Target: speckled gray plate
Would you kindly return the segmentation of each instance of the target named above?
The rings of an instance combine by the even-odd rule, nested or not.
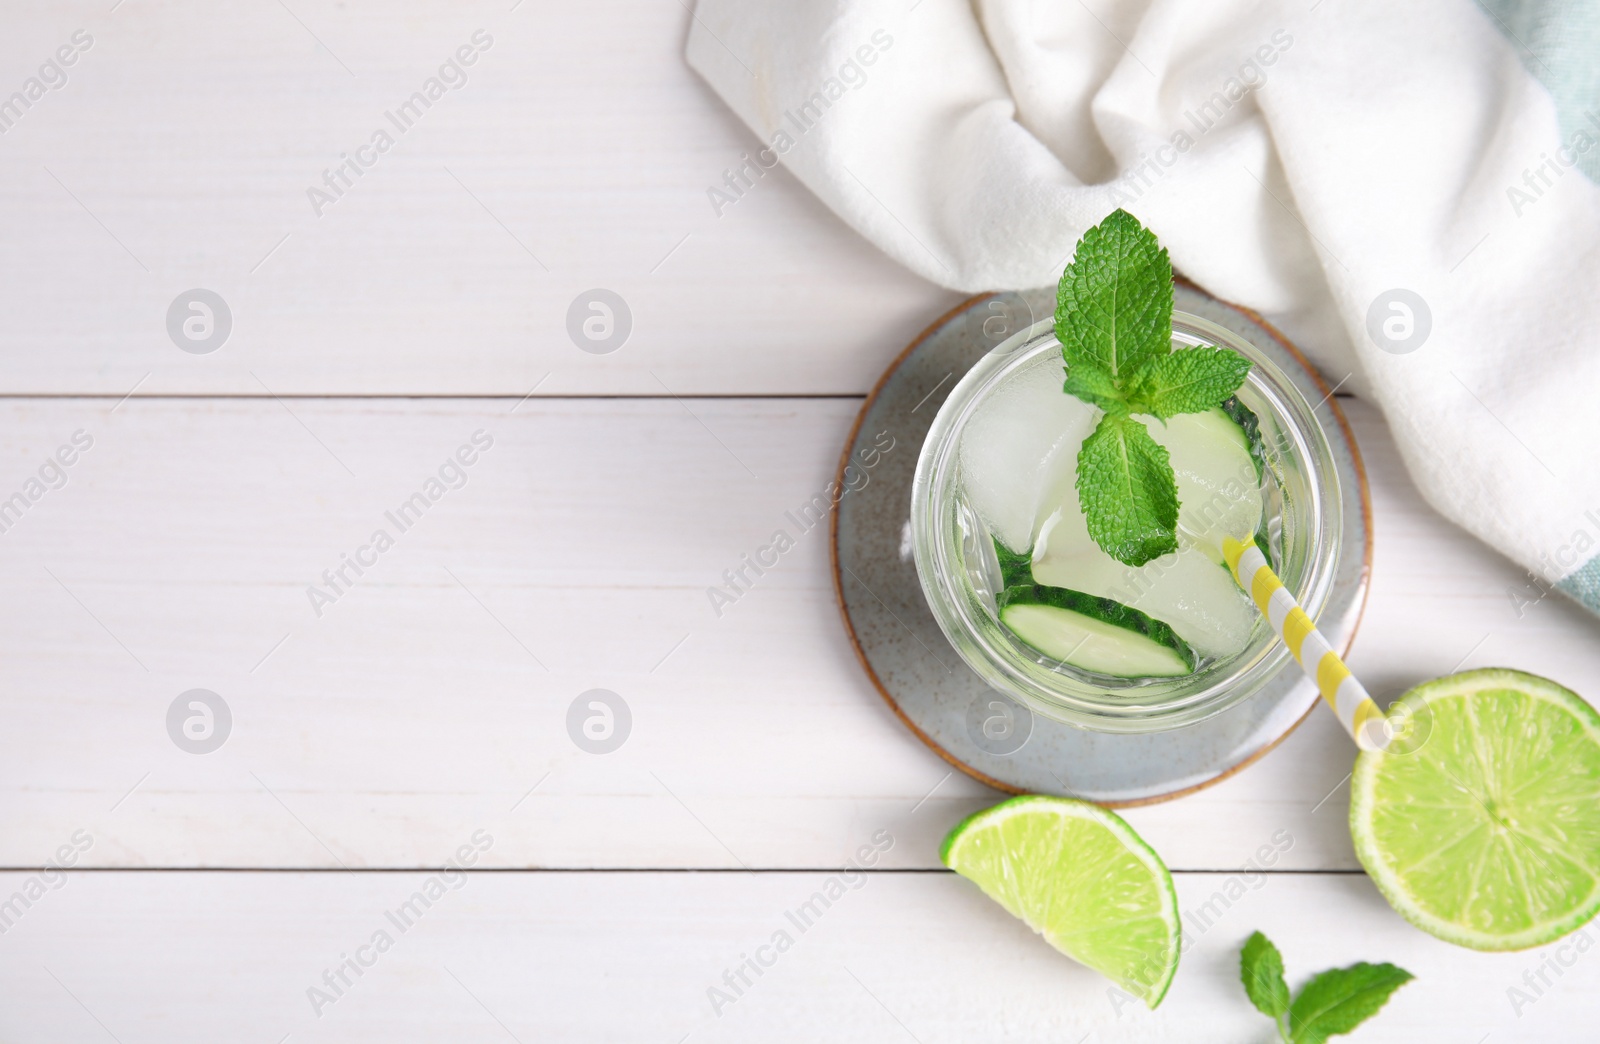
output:
[[[911,483],[920,448],[943,400],[971,366],[1008,336],[1053,312],[1054,290],[976,296],[937,321],[901,354],[868,398],[849,437],[838,475],[842,485],[851,459],[872,462],[865,485],[843,497],[832,519],[835,587],[848,630],[867,673],[892,708],[922,740],[963,772],[1006,791],[1071,795],[1111,805],[1131,805],[1165,800],[1210,785],[1259,758],[1291,731],[1317,704],[1317,689],[1291,667],[1258,696],[1198,724],[1162,733],[1138,735],[1096,733],[1037,716],[986,686],[950,647],[925,602],[911,554],[908,519]],[[1336,648],[1347,651],[1365,602],[1371,555],[1370,500],[1364,470],[1349,427],[1325,384],[1293,346],[1257,316],[1179,280],[1174,305],[1238,333],[1276,362],[1317,407],[1339,468],[1346,521],[1333,589],[1318,626]]]

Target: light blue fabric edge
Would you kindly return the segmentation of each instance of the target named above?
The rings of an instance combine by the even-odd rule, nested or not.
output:
[[[1557,583],[1556,588],[1600,616],[1600,554],[1597,554]]]
[[[1559,114],[1562,139],[1559,146],[1570,146],[1580,132],[1600,141],[1600,5],[1590,0],[1475,0],[1476,5],[1514,49],[1527,72],[1547,88]],[[1589,180],[1600,185],[1600,146],[1580,150],[1569,148],[1568,155],[1576,159],[1576,165]],[[1528,157],[1532,167],[1542,158]]]

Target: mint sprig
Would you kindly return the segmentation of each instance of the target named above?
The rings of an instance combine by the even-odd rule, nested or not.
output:
[[[1135,568],[1175,550],[1179,501],[1175,478],[1167,453],[1132,414],[1151,415],[1163,421],[1182,413],[1204,412],[1218,406],[1239,388],[1252,365],[1242,355],[1221,347],[1172,350],[1173,277],[1169,256],[1152,233],[1121,208],[1083,236],[1058,285],[1055,328],[1066,366],[1065,392],[1100,408],[1105,414],[1078,454],[1076,485],[1090,535],[1107,554]]]
[[[1273,1019],[1283,1044],[1323,1044],[1331,1036],[1349,1034],[1383,1007],[1394,991],[1414,977],[1408,972],[1392,964],[1358,963],[1345,968],[1324,971],[1308,982],[1291,1002],[1280,952],[1259,930],[1248,939],[1241,952],[1241,979],[1248,997],[1256,1008]]]

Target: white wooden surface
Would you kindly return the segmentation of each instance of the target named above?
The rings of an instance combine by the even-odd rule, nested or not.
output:
[[[1154,1014],[1112,992],[1105,980],[1051,952],[1029,931],[953,874],[875,873],[800,931],[787,919],[829,879],[820,873],[478,874],[440,899],[403,933],[388,918],[426,882],[421,874],[163,873],[81,874],[43,901],[0,941],[7,1002],[0,1010],[0,1037],[30,1041],[262,1041],[266,1042],[519,1041],[899,1042],[933,1044],[1004,1040],[1235,1044],[1276,1039],[1269,1022],[1248,1006],[1237,979],[1237,948],[1257,928],[1279,940],[1294,987],[1321,968],[1382,955],[1418,974],[1352,1042],[1588,1040],[1600,970],[1596,953],[1559,955],[1572,965],[1514,1013],[1505,992],[1542,963],[1544,953],[1477,955],[1393,926],[1393,916],[1364,875],[1274,875],[1196,933],[1167,999]],[[380,930],[393,941],[339,996],[318,1010],[308,992],[347,955],[355,958]],[[730,973],[782,929],[794,942],[729,1002],[708,995]],[[1188,917],[1210,918],[1203,905],[1230,885],[1224,874],[1180,874],[1179,904]],[[5,874],[0,886],[15,888],[21,875]]]
[[[140,392],[312,393],[521,395],[548,373],[546,393],[816,393],[864,391],[907,339],[957,298],[882,260],[780,169],[719,216],[706,196],[754,140],[681,60],[689,14],[673,1],[595,0],[562,8],[540,0],[453,3],[189,2],[7,0],[0,42],[5,97],[79,28],[93,37],[61,89],[50,91],[0,139],[1,337],[17,348],[0,377],[2,391],[125,393],[145,376]],[[359,146],[479,28],[491,38],[461,88],[447,91],[339,201],[315,214],[306,191]],[[200,285],[222,294],[235,318],[226,350],[197,358],[175,351],[165,332],[166,307],[179,292]],[[566,333],[566,308],[578,293],[599,286],[624,295],[635,321],[627,348],[603,357],[576,352]]]
[[[1179,873],[1184,909],[1195,910],[1276,831],[1294,844],[1267,880],[1198,940],[1157,1016],[1112,1005],[1103,983],[1055,955],[936,864],[937,839],[961,816],[998,798],[934,757],[898,724],[860,674],[833,607],[824,534],[816,531],[719,620],[703,592],[827,481],[861,394],[908,338],[954,301],[875,255],[780,171],[718,219],[703,192],[751,142],[678,57],[689,14],[678,4],[214,5],[129,0],[118,5],[11,3],[0,36],[0,96],[81,27],[95,37],[63,88],[49,93],[0,140],[0,502],[80,428],[94,444],[0,541],[0,901],[80,831],[93,841],[74,870],[0,937],[0,1041],[563,1039],[1267,1040],[1231,978],[1238,942],[1258,926],[1280,941],[1294,977],[1352,959],[1393,959],[1420,975],[1357,1040],[1576,1040],[1593,1019],[1595,972],[1587,958],[1519,1015],[1506,993],[1543,954],[1488,957],[1448,948],[1404,925],[1356,870],[1344,822],[1348,741],[1319,713],[1257,766],[1199,795],[1127,814]],[[1351,664],[1381,694],[1460,666],[1507,663],[1600,693],[1595,623],[1556,597],[1516,613],[1517,570],[1431,513],[1407,483],[1381,420],[1361,402],[1345,400],[1371,469],[1378,541],[1371,601]],[[314,218],[304,190],[480,26],[496,41],[472,70],[345,198]],[[477,829],[494,837],[476,872],[320,1019],[305,993]],[[895,839],[879,868],[737,1004],[716,1014],[706,991],[879,830]],[[495,445],[320,618],[305,594],[480,428]],[[167,302],[192,285],[218,290],[234,310],[233,337],[210,356],[180,353],[164,331]],[[596,285],[621,292],[635,313],[632,339],[610,356],[580,352],[565,333],[567,303]],[[205,757],[182,752],[166,734],[167,705],[196,686],[220,693],[235,717],[228,743]],[[591,687],[618,692],[634,717],[627,743],[603,757],[580,751],[566,733],[567,706]]]
[[[55,848],[66,824],[101,839],[88,857],[99,866],[424,867],[441,860],[469,824],[503,828],[495,864],[510,867],[836,867],[875,828],[897,828],[896,866],[935,867],[937,838],[994,794],[948,769],[891,716],[859,671],[833,604],[824,532],[817,530],[719,620],[704,592],[828,480],[857,400],[530,400],[403,400],[134,399],[114,409],[105,399],[6,402],[3,487],[17,487],[48,451],[79,427],[96,437],[62,489],[48,494],[0,539],[0,689],[11,703],[0,775],[9,826],[0,839],[3,865],[27,866]],[[1516,573],[1421,506],[1400,472],[1384,428],[1365,404],[1347,399],[1371,465],[1379,538],[1371,605],[1352,663],[1383,693],[1467,664],[1514,663],[1590,688],[1600,672],[1590,621],[1554,598],[1517,619],[1505,589]],[[1317,716],[1260,765],[1192,798],[1128,813],[1176,868],[1236,868],[1278,827],[1296,836],[1287,866],[1354,869],[1339,793],[1317,807],[1349,769],[1352,754],[1333,721]],[[234,732],[223,749],[200,758],[178,749],[164,730],[168,703],[194,686],[219,692],[234,711]],[[618,692],[633,710],[633,734],[610,756],[580,752],[565,731],[567,705],[595,686]],[[467,478],[403,535],[384,518],[479,428],[495,438]],[[396,545],[318,619],[306,590],[380,526],[398,535]]]

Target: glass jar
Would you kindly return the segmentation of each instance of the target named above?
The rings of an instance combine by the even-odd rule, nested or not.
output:
[[[1242,651],[1204,664],[1194,673],[1176,678],[1116,679],[1086,673],[1044,656],[1012,636],[996,617],[990,531],[960,496],[960,439],[978,406],[1011,376],[1046,353],[1061,354],[1051,320],[1046,319],[1006,340],[977,363],[956,386],[934,420],[920,454],[913,483],[910,523],[917,572],[932,613],[957,653],[987,684],[1049,718],[1100,732],[1141,733],[1174,729],[1211,717],[1259,693],[1280,671],[1300,669],[1266,620],[1260,619]],[[1342,536],[1342,501],[1338,468],[1313,407],[1277,365],[1241,336],[1197,315],[1173,312],[1173,347],[1212,346],[1236,350],[1254,364],[1237,398],[1257,415],[1269,475],[1264,484],[1269,541],[1274,569],[1313,621],[1319,618],[1333,588]]]

